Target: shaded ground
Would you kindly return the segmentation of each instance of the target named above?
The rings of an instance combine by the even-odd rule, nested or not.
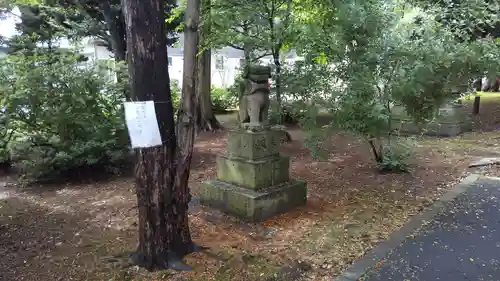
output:
[[[498,114],[500,111],[500,93],[484,92],[479,93],[480,99],[480,109],[479,116],[474,117],[475,123],[474,127],[476,131],[490,131],[500,129],[500,114]],[[473,108],[473,103],[474,97],[470,96],[463,99],[463,100],[468,112],[472,112]]]
[[[188,273],[177,273],[166,271],[151,273],[129,266],[126,252],[135,250],[136,242],[136,201],[132,180],[119,178],[105,183],[59,186],[43,186],[28,190],[17,190],[9,186],[0,201],[0,254],[8,258],[0,259],[0,280],[184,280],[189,281],[224,280],[328,280],[404,224],[409,218],[431,203],[462,177],[470,160],[500,152],[494,144],[500,132],[471,133],[454,139],[425,138],[418,140],[410,174],[382,175],[375,173],[371,153],[364,142],[346,134],[338,134],[323,144],[328,158],[323,161],[312,158],[308,149],[303,147],[304,134],[298,128],[290,131],[294,141],[283,145],[282,153],[292,157],[292,177],[308,181],[309,193],[308,205],[259,224],[247,224],[200,205],[194,199],[190,211],[190,221],[194,239],[199,244],[210,247],[208,251],[191,255],[185,260],[196,269]],[[203,134],[197,140],[190,181],[193,195],[201,182],[215,177],[215,155],[224,152],[226,144],[225,131],[214,134]],[[226,125],[235,122],[228,114],[222,118]],[[484,119],[491,118],[493,112],[483,112]],[[493,172],[488,168],[483,172]]]
[[[367,274],[362,280],[371,281],[412,280],[410,281],[444,280],[463,281],[470,280],[493,281],[500,280],[500,243],[497,236],[500,231],[500,180],[480,179],[474,183],[472,188],[449,204],[445,209],[433,222],[426,226],[396,249],[382,262],[380,267]]]

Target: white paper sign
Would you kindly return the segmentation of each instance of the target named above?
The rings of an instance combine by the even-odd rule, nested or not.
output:
[[[154,102],[152,101],[138,101],[133,102],[124,102],[125,117],[131,142],[132,148],[141,148],[158,146],[162,144],[162,141],[157,121]]]

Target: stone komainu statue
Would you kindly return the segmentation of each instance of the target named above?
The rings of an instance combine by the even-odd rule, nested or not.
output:
[[[270,101],[269,97],[270,91],[268,81],[271,75],[271,71],[270,67],[262,66],[252,66],[247,69],[244,78],[244,89],[240,101],[239,119],[243,127],[247,126],[256,127],[264,127],[268,125],[268,114]]]

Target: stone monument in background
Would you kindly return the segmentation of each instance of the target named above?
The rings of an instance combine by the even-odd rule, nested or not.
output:
[[[208,205],[245,220],[254,221],[260,221],[291,209],[297,206],[305,204],[307,200],[307,189],[306,182],[290,179],[290,157],[279,155],[279,148],[282,131],[272,129],[268,122],[269,96],[270,90],[267,82],[270,77],[270,68],[262,66],[251,66],[247,71],[245,77],[245,90],[240,100],[240,124],[238,128],[229,132],[227,150],[226,155],[219,155],[216,162],[217,174],[217,179],[204,182],[200,191],[200,200],[202,204]]]
[[[472,131],[473,121],[467,109],[463,104],[453,101],[449,101],[439,108],[436,112],[433,120],[423,126],[419,126],[413,122],[411,117],[406,112],[403,106],[394,106],[392,109],[391,125],[392,129],[404,135],[419,134],[423,134],[432,136],[447,137],[453,137],[465,132]]]

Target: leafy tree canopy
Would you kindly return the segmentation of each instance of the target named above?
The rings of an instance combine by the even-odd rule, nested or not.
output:
[[[471,40],[479,38],[484,38],[490,36],[496,38],[500,38],[500,2],[496,1],[482,0],[413,0],[413,3],[423,8],[427,11],[435,15],[437,21],[446,26],[461,40]]]

